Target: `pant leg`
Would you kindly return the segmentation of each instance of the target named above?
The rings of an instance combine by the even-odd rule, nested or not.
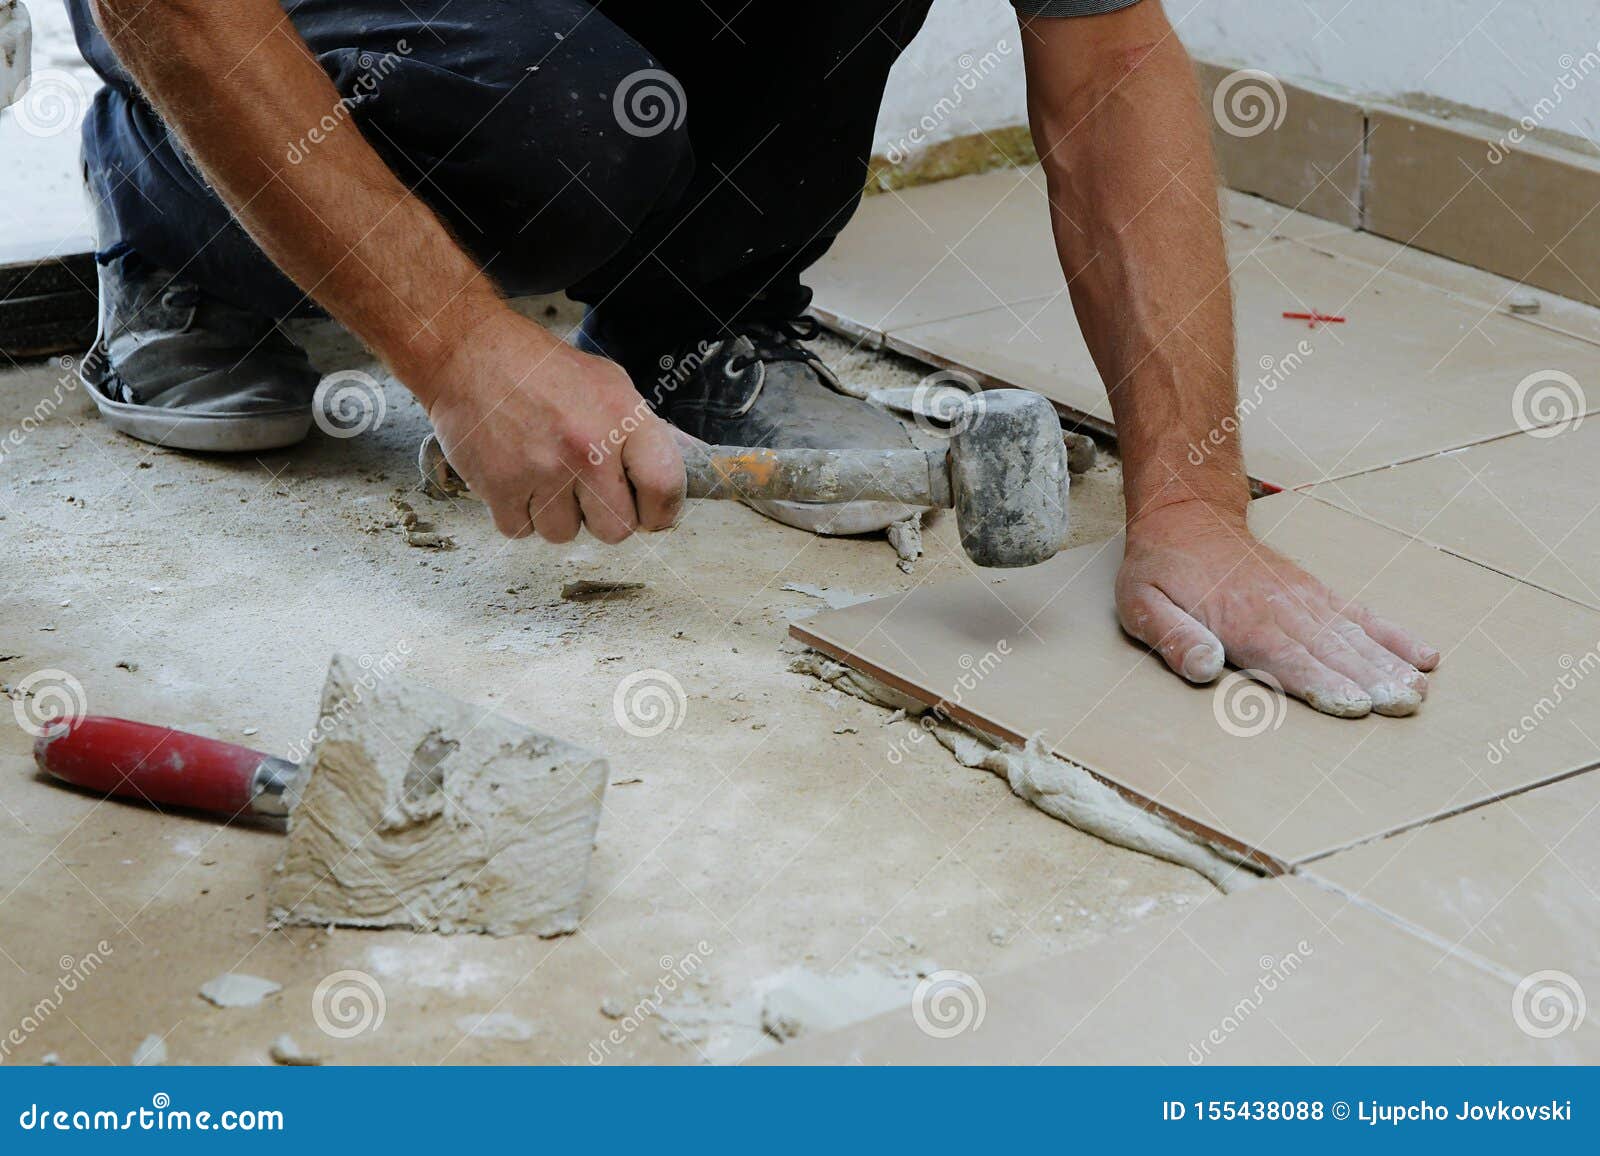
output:
[[[319,133],[338,132],[345,118],[353,122],[398,176],[435,210],[467,248],[510,293],[561,289],[601,266],[656,214],[666,212],[686,186],[694,165],[687,135],[681,127],[645,136],[623,132],[612,112],[612,94],[624,77],[664,66],[585,0],[286,0],[285,9],[344,99],[316,131],[284,144],[284,166],[318,163]],[[92,191],[107,201],[121,240],[158,264],[241,306],[279,317],[306,310],[307,300],[246,235],[123,70],[91,21],[87,0],[67,0],[84,55],[107,81],[84,125],[85,160]]]
[[[890,68],[923,23],[932,0],[829,0],[804,6],[767,0],[710,0],[670,4],[652,0],[597,0],[600,10],[651,50],[681,83],[697,170],[677,212],[640,230],[610,263],[569,290],[579,300],[598,303],[608,322],[625,313],[679,330],[713,331],[734,316],[799,314],[811,298],[799,275],[824,253],[855,211],[864,187],[875,124]]]

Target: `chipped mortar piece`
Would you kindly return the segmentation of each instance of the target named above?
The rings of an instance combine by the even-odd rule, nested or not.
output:
[[[166,1064],[169,1058],[167,1046],[162,1036],[152,1034],[146,1036],[134,1050],[131,1061],[133,1066],[158,1066]]]
[[[942,718],[926,704],[813,650],[792,660],[789,670],[811,675],[847,693],[889,710],[903,710],[965,766],[989,771],[1005,779],[1013,792],[1049,815],[1108,842],[1195,870],[1225,893],[1241,890],[1258,880],[1252,870],[1161,815],[1138,806],[1089,771],[1053,754],[1035,734],[1022,749]]]
[[[922,523],[923,511],[917,511],[905,520],[891,524],[886,531],[887,540],[898,556],[897,566],[902,572],[911,573],[915,562],[923,553]]]
[[[319,1066],[322,1062],[319,1056],[305,1052],[289,1034],[285,1033],[275,1038],[269,1048],[269,1057],[276,1063],[283,1066]]]
[[[237,973],[224,973],[200,985],[199,994],[217,1007],[226,1008],[252,1007],[258,1005],[265,998],[281,990],[281,985],[273,981],[255,976]]]
[[[336,656],[330,665],[303,793],[291,810],[287,846],[269,893],[275,924],[401,927],[443,932],[557,935],[576,930],[609,768],[604,757],[394,674],[378,679],[347,656]]]
[[[561,588],[561,596],[564,600],[583,602],[625,597],[646,589],[646,583],[637,581],[591,580],[581,579],[564,582]]]

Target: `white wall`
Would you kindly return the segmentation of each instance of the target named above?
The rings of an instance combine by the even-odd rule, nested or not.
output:
[[[1596,0],[1209,0],[1165,0],[1168,13],[1192,54],[1209,59],[1240,62],[1289,78],[1309,79],[1380,97],[1419,92],[1515,118],[1534,116],[1540,126],[1600,141],[1600,10]],[[1006,0],[937,0],[923,32],[895,68],[880,117],[875,151],[885,153],[925,134],[929,142],[1021,122],[1026,115],[1015,19]],[[1000,66],[977,76],[972,65],[993,52]],[[961,89],[960,101],[946,100]]]

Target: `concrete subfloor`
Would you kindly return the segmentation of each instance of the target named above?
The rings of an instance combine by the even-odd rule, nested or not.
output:
[[[1000,778],[963,768],[906,723],[791,672],[787,622],[823,606],[786,582],[876,593],[907,589],[965,566],[948,515],[927,534],[928,553],[907,576],[884,541],[813,539],[731,503],[694,503],[677,530],[608,549],[586,538],[567,548],[498,539],[481,508],[434,503],[415,493],[415,448],[427,425],[419,407],[392,381],[378,428],[342,441],[317,433],[298,450],[254,458],[201,458],[152,448],[113,433],[53,361],[0,371],[3,429],[22,431],[0,449],[0,680],[10,694],[34,671],[62,671],[81,683],[89,712],[153,720],[282,753],[307,735],[330,654],[403,658],[404,673],[610,754],[612,769],[581,931],[557,940],[265,927],[265,892],[283,837],[271,830],[88,797],[35,776],[26,733],[8,721],[0,733],[0,1032],[20,1024],[20,1042],[0,1040],[8,1062],[128,1063],[141,1039],[163,1036],[172,1063],[263,1063],[280,1032],[332,1063],[729,1061],[777,1044],[758,1023],[765,994],[796,986],[857,1016],[898,998],[930,967],[993,971],[1069,950],[1213,893],[1199,876],[1079,833],[1012,796]],[[650,738],[627,735],[613,718],[613,691],[628,673],[664,669],[687,693],[680,726]],[[1075,542],[1104,539],[1120,528],[1120,472],[1106,454],[1074,487]],[[274,979],[284,989],[255,1008],[221,1010],[198,997],[200,984],[229,970]],[[846,375],[908,385],[924,370],[826,337],[822,351]],[[329,994],[355,983],[381,991],[382,1021],[345,1039]],[[323,372],[373,366],[360,348],[329,324],[303,329]],[[390,502],[402,494],[458,543],[450,552],[409,547]],[[613,601],[564,602],[560,585],[574,578],[644,581],[645,590]],[[560,330],[575,320],[571,306],[535,300],[524,307]]]

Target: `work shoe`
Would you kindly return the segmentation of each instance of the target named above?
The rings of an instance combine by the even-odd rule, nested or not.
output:
[[[99,328],[94,345],[79,365],[79,377],[112,427],[140,440],[172,448],[206,451],[265,451],[292,445],[306,437],[312,422],[312,403],[319,376],[304,352],[287,338],[272,319],[230,305],[142,259],[140,254],[121,242],[106,243],[113,232],[101,212],[102,250],[96,253],[99,277]]]
[[[877,450],[915,448],[907,428],[889,412],[843,392],[837,377],[805,343],[821,329],[813,317],[733,323],[733,334],[640,357],[639,343],[618,339],[591,309],[575,339],[580,349],[618,360],[629,373],[636,387],[662,419],[707,443],[748,447]],[[842,535],[878,532],[919,512],[922,507],[879,501],[857,501],[831,504],[745,499],[752,508],[784,524],[821,534]]]

